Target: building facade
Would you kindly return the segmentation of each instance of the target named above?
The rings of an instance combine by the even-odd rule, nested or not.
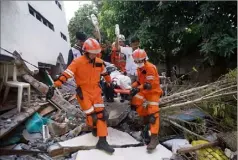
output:
[[[19,53],[21,53],[22,58],[37,66],[40,63],[44,63],[54,65],[56,65],[57,58],[61,52],[65,61],[66,59],[67,61],[68,51],[70,48],[69,40],[69,36],[63,3],[62,1],[11,1],[3,0],[5,1],[0,1],[1,5],[1,47],[8,50],[12,53],[15,49]],[[35,70],[35,68],[27,64],[31,70]],[[6,54],[6,52],[1,52],[2,54]]]

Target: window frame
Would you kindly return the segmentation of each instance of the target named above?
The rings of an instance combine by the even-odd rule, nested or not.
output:
[[[54,26],[51,22],[50,22],[41,14],[28,3],[28,9],[30,14],[35,17],[35,18],[46,26],[53,31],[55,31]]]

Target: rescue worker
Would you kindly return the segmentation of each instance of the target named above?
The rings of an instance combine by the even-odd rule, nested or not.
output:
[[[68,58],[67,67],[68,67],[75,58],[82,56],[82,48],[83,44],[87,38],[87,36],[82,32],[77,32],[75,36],[76,36],[77,41],[75,45],[69,50]]]
[[[158,143],[159,123],[159,108],[158,104],[161,94],[162,96],[162,91],[160,87],[160,81],[158,73],[156,67],[151,63],[146,60],[147,56],[146,52],[142,49],[138,49],[133,52],[133,58],[138,67],[137,70],[138,77],[136,81],[132,84],[131,97],[132,95],[131,107],[136,110],[139,115],[140,116],[144,117],[144,123],[149,124],[151,135],[151,140],[147,147],[147,150],[151,150],[155,149]],[[145,107],[142,105],[145,100],[147,101],[148,105]]]
[[[115,45],[115,41],[112,46],[111,61],[121,72],[126,73],[126,56],[125,54],[120,52],[120,51],[116,49]],[[119,45],[123,47],[125,46],[125,39],[124,35],[119,35]]]
[[[119,45],[123,43],[119,40],[120,35],[119,37],[117,37],[115,44],[115,48],[120,52],[124,54],[126,57],[126,65],[125,67],[126,71],[126,75],[130,77],[132,82],[136,81],[136,72],[137,66],[134,61],[132,55],[133,51],[139,48],[139,38],[135,37],[134,36],[131,40],[131,42],[130,46],[132,47],[126,47]]]
[[[107,128],[107,124],[106,122],[108,118],[108,114],[105,109],[104,103],[101,94],[101,89],[99,85],[100,75],[103,75],[108,84],[110,85],[111,79],[107,72],[102,59],[96,57],[98,53],[102,51],[100,45],[97,40],[92,38],[88,38],[84,43],[82,50],[83,49],[84,54],[78,58],[74,59],[72,63],[68,67],[62,74],[57,81],[54,82],[54,87],[61,87],[62,83],[66,82],[68,78],[74,77],[76,82],[77,88],[76,93],[77,91],[77,99],[82,109],[86,115],[86,121],[87,125],[93,128],[92,134],[99,137],[99,140],[96,145],[97,149],[103,150],[109,153],[113,153],[114,149],[107,143],[106,136],[108,135]],[[48,99],[52,97],[52,91],[48,91],[47,95]]]
[[[105,40],[105,47],[102,47],[102,59],[107,62],[111,63],[111,45],[109,41],[107,40]]]

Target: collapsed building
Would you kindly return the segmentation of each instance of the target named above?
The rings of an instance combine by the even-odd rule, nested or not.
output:
[[[32,42],[23,41],[28,39],[32,40],[34,36],[33,29],[27,28],[33,32],[29,35],[17,30],[21,35],[13,35],[14,40],[5,39],[1,40],[1,44],[5,51],[1,49],[0,62],[1,74],[0,99],[1,103],[0,114],[0,137],[1,141],[0,152],[0,159],[92,159],[96,157],[100,159],[115,159],[119,158],[123,155],[126,160],[132,158],[143,159],[147,158],[154,159],[193,159],[199,156],[207,159],[209,158],[220,157],[224,159],[235,158],[237,149],[236,147],[237,131],[230,129],[221,130],[216,120],[208,113],[201,109],[202,105],[207,105],[209,100],[218,99],[219,103],[223,102],[232,106],[237,102],[236,96],[236,76],[230,75],[226,76],[219,80],[210,84],[195,87],[193,84],[182,90],[167,90],[167,85],[174,86],[165,75],[161,76],[161,85],[166,94],[160,100],[161,124],[159,139],[161,143],[153,154],[149,154],[145,152],[145,146],[149,140],[148,126],[143,126],[143,120],[138,116],[136,112],[131,110],[129,101],[120,102],[117,97],[113,103],[105,102],[109,117],[108,123],[109,127],[109,144],[116,148],[115,155],[107,155],[95,149],[96,138],[91,135],[91,130],[85,125],[85,116],[77,102],[75,95],[75,84],[73,80],[66,83],[59,89],[51,100],[46,100],[45,95],[54,78],[65,69],[65,65],[64,60],[69,49],[67,28],[57,28],[58,22],[54,21],[52,17],[60,14],[64,15],[63,10],[63,5],[57,1],[53,1],[47,2],[51,11],[55,9],[57,14],[53,14],[47,19],[47,11],[40,11],[48,7],[39,7],[41,2],[27,2],[21,3],[13,1],[1,1],[1,12],[6,13],[1,15],[5,21],[10,20],[23,20],[19,24],[19,28],[23,27],[27,21],[31,21],[35,25],[41,25],[43,32],[47,32],[47,38],[51,37],[53,39],[47,39],[43,37]],[[5,34],[16,29],[11,27],[3,26],[5,37],[9,37]],[[39,43],[43,46],[50,46],[51,50],[47,50],[47,48],[40,48]],[[9,14],[16,6],[16,15]],[[62,23],[64,23],[64,16],[62,16]],[[230,131],[224,134],[224,130]],[[31,49],[27,50],[29,44]],[[19,18],[24,15],[26,18]],[[38,72],[33,72],[36,68]],[[65,24],[59,26],[68,26]],[[22,41],[17,39],[21,37]]]

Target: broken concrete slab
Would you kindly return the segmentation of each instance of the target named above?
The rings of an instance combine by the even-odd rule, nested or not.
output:
[[[158,145],[156,149],[151,154],[146,152],[146,146],[137,147],[119,148],[115,148],[115,152],[111,155],[107,154],[106,153],[96,149],[93,149],[88,151],[82,150],[78,151],[77,155],[76,160],[97,159],[110,160],[121,160],[123,159],[128,160],[132,159],[141,160],[147,160],[145,159],[154,160],[159,160],[170,159],[172,156],[172,152],[161,145]]]
[[[108,129],[108,133],[107,140],[109,144],[115,146],[119,146],[135,144],[139,144],[141,142],[139,142],[133,138],[133,137],[126,133],[109,127]],[[89,134],[82,135],[64,142],[59,142],[59,144],[63,147],[73,147],[82,146],[86,146],[90,147],[91,146],[95,146],[98,140],[98,137],[94,137],[91,133],[87,133]]]
[[[119,99],[120,98],[116,98],[115,97],[114,102],[111,103],[105,102],[106,110],[108,111],[109,115],[108,126],[117,126],[120,122],[126,118],[128,114],[131,110],[130,106],[129,106],[128,102],[121,103]]]
[[[20,124],[34,113],[39,110],[41,106],[36,103],[34,105],[29,108],[30,107],[25,107],[23,106],[22,112],[18,113],[17,110],[17,108],[14,109],[1,115],[0,116],[0,138],[1,138],[7,134]]]
[[[49,129],[50,135],[54,137],[56,136],[60,136],[65,134],[69,131],[69,127],[68,127],[67,123],[58,123],[54,121],[50,121],[48,125]]]
[[[80,150],[84,150],[95,149],[96,144],[98,140],[98,138],[93,136],[92,133],[87,133],[89,134],[82,135],[66,141],[57,143],[49,147],[48,150],[49,154],[53,157],[58,156],[67,155],[70,153]],[[126,133],[109,127],[108,130],[108,134],[107,139],[108,143],[114,147],[124,147],[135,146],[139,146],[143,145],[143,144],[133,138],[133,137]]]

